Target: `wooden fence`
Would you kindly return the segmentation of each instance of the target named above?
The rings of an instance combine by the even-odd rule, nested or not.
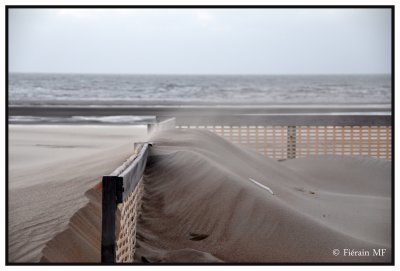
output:
[[[342,114],[323,114],[319,113],[309,114],[249,115],[223,116],[216,116],[212,118],[199,118],[191,120],[187,118],[177,118],[177,129],[206,129],[215,133],[234,143],[245,145],[266,156],[278,160],[305,157],[316,155],[361,155],[391,160],[392,154],[392,118],[390,112],[386,113],[381,112],[377,113]]]
[[[181,115],[175,118],[167,118],[155,124],[148,125],[148,132],[172,128],[185,129],[207,129],[235,143],[244,144],[265,155],[277,159],[289,159],[314,155],[364,155],[392,160],[392,117],[390,112],[364,112],[355,114],[297,114],[227,115],[200,117],[202,116],[187,116]],[[102,263],[133,262],[136,242],[136,223],[139,215],[143,186],[142,176],[145,168],[150,147],[149,143],[137,143],[136,148],[137,152],[110,176],[103,176],[102,217],[102,246],[101,259]]]
[[[142,178],[146,163],[149,150],[149,144],[145,143],[139,147],[140,151],[127,163],[125,168],[119,172],[110,176],[104,176],[102,180],[103,191],[102,192],[102,222],[101,263],[109,263],[131,261],[135,250],[135,237],[136,223],[140,206],[141,198],[143,189]],[[120,216],[117,221],[116,216],[117,208],[117,204],[120,204]],[[116,231],[116,222],[118,222],[119,227]]]
[[[135,154],[130,157],[123,165],[118,168],[109,176],[103,176],[102,183],[102,218],[101,263],[114,263],[133,262],[136,243],[136,225],[140,212],[141,200],[143,193],[143,174],[147,161],[149,150],[151,145],[147,143],[135,143]],[[175,120],[170,118],[147,126],[149,134],[155,130],[161,130],[175,127]]]
[[[261,125],[235,126],[220,125],[206,126],[199,125],[193,126],[187,126],[183,125],[176,127],[180,129],[206,129],[215,133],[234,143],[244,145],[268,157],[279,160],[306,157],[314,155],[360,155],[380,158],[391,160],[392,130],[390,125],[374,126],[341,126],[337,125],[333,126],[259,126]]]

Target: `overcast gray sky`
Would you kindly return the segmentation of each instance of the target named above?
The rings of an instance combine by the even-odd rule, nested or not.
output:
[[[10,9],[9,14],[9,72],[95,73],[204,74],[314,74],[345,73],[390,73],[391,65],[391,18],[390,9],[133,9]]]

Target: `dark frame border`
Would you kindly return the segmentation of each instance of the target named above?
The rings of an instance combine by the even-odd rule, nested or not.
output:
[[[203,5],[107,5],[6,5],[5,8],[5,103],[5,211],[6,215],[5,250],[5,264],[12,266],[78,266],[92,266],[105,265],[100,263],[19,263],[10,262],[8,255],[9,240],[8,237],[8,224],[9,218],[8,207],[8,156],[9,152],[8,143],[8,89],[9,43],[9,27],[8,23],[9,19],[9,9],[57,9],[61,8],[66,9],[91,9],[95,8],[110,9],[121,9],[125,8],[146,9],[199,9],[197,8],[208,9],[334,9],[391,9],[391,92],[392,132],[391,145],[392,158],[391,162],[392,188],[391,203],[392,211],[392,225],[391,229],[392,237],[392,258],[390,263],[328,263],[324,262],[320,263],[305,263],[301,262],[295,263],[226,263],[219,264],[211,263],[169,263],[157,264],[145,263],[117,264],[120,265],[162,265],[166,266],[181,265],[192,265],[213,266],[217,265],[228,266],[238,265],[279,266],[295,266],[299,265],[308,266],[324,266],[328,265],[341,266],[347,265],[356,266],[390,266],[395,264],[395,169],[394,171],[395,163],[395,101],[395,60],[395,5],[286,5]]]

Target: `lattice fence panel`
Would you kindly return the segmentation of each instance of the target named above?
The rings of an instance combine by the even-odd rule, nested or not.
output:
[[[314,155],[360,155],[380,158],[391,160],[391,140],[392,130],[391,126],[226,126],[219,125],[215,126],[176,126],[180,129],[206,129],[215,133],[229,140],[234,143],[245,145],[269,157],[277,160],[291,158],[306,157]]]
[[[116,219],[119,221],[119,232],[117,232],[116,243],[116,261],[121,263],[126,262],[134,262],[134,257],[136,242],[136,227],[138,218],[140,214],[141,205],[144,188],[143,179],[141,179],[132,193],[125,199],[123,203],[118,205],[119,212],[120,216]]]

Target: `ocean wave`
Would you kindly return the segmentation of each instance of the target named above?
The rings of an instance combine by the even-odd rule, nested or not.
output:
[[[43,103],[65,102],[71,104],[78,102],[102,103],[106,102],[112,104],[123,102],[131,104],[140,103],[144,101],[184,103],[190,102],[199,103],[203,102],[212,103],[312,103],[318,102],[349,103],[390,103],[391,93],[390,75],[355,75],[351,76],[337,75],[282,76],[277,75],[241,76],[183,76],[175,75],[166,76],[154,75],[150,76],[130,75],[119,76],[115,75],[64,75],[34,74],[10,74],[9,86],[8,90],[10,101],[24,104],[39,101]]]
[[[22,116],[10,116],[8,119],[9,124],[97,124],[141,124],[154,123],[156,120],[155,116],[83,116],[61,117],[52,117]]]

